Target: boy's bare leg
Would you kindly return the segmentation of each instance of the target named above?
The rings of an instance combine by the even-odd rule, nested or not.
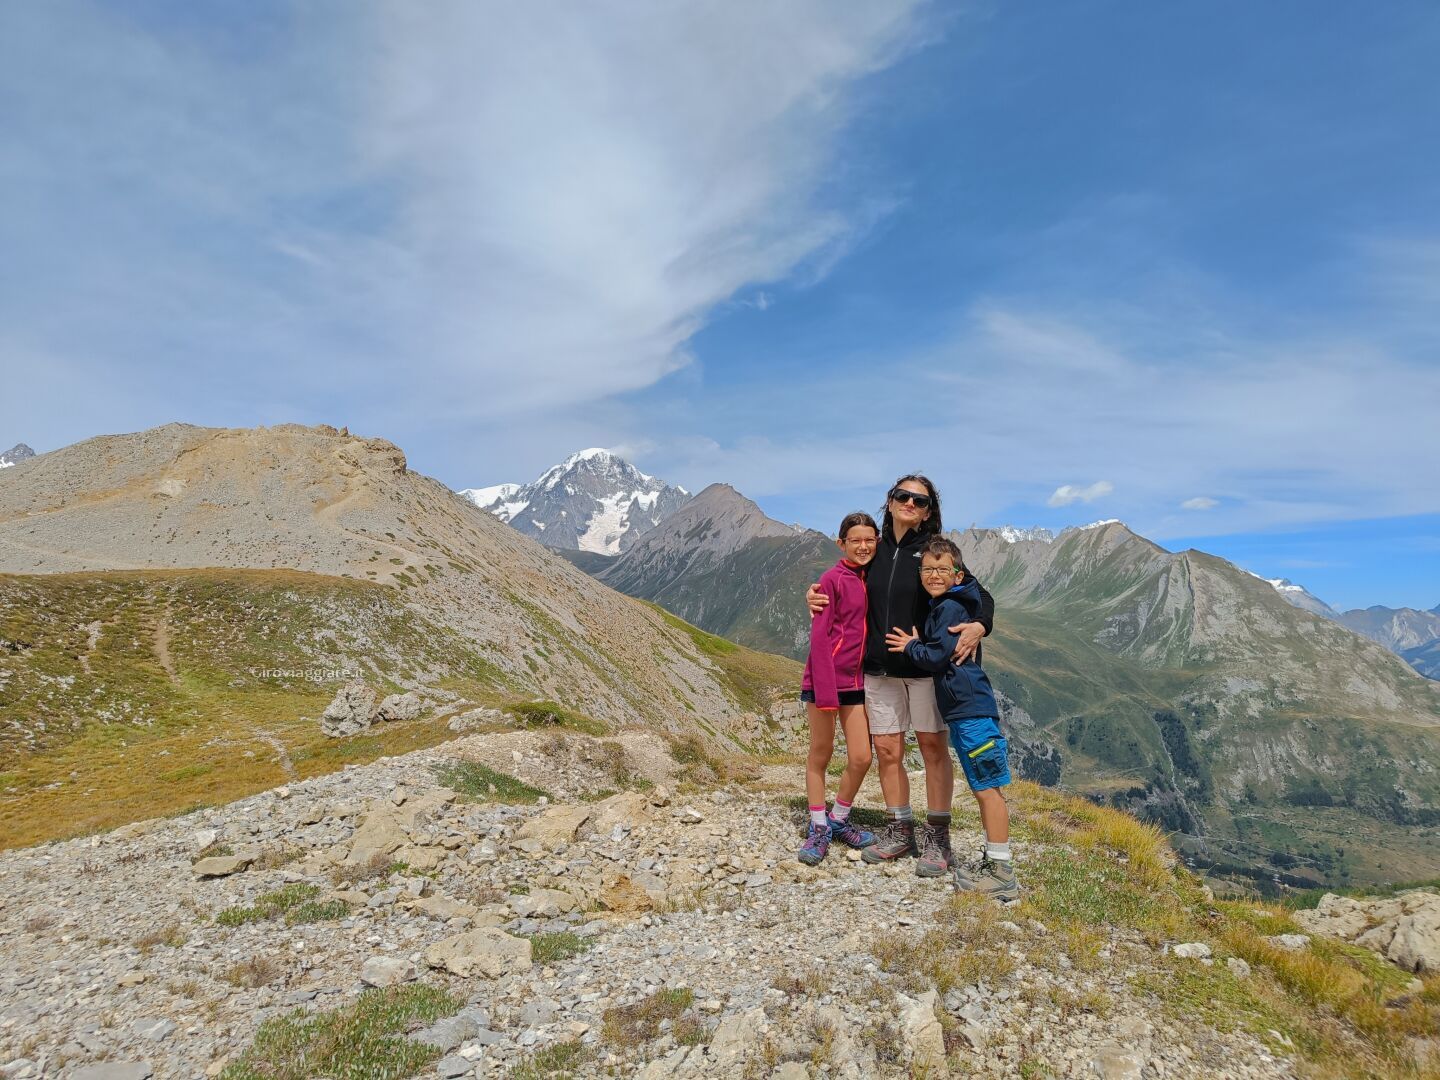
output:
[[[824,806],[826,801],[826,770],[833,755],[835,712],[822,710],[812,703],[807,705],[810,733],[810,744],[806,767],[806,783],[808,806]]]
[[[873,735],[874,750],[879,780],[887,807],[910,806],[910,790],[908,776],[904,768],[904,733]]]
[[[845,734],[847,749],[847,765],[838,785],[837,798],[847,803],[853,803],[872,761],[868,720],[863,704],[840,707],[840,722]]]
[[[948,733],[916,732],[917,741],[924,764],[927,800],[927,809],[933,813],[949,813],[953,802],[955,779],[955,764],[951,755]]]
[[[982,825],[987,842],[995,843],[1009,843],[1009,829],[1008,806],[999,788],[990,788],[973,793],[979,805]]]

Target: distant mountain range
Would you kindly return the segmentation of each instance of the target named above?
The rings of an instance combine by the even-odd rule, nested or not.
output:
[[[1296,607],[1335,621],[1391,650],[1426,677],[1440,680],[1440,604],[1428,611],[1411,608],[1391,608],[1378,605],[1340,612],[1311,594],[1302,587],[1283,579],[1266,579],[1286,601]]]
[[[36,456],[36,452],[25,443],[18,443],[10,449],[0,454],[0,469],[11,467]]]
[[[1137,812],[1173,831],[1192,862],[1213,872],[1263,880],[1279,875],[1295,883],[1440,874],[1440,851],[1431,834],[1440,820],[1440,687],[1422,679],[1381,646],[1310,607],[1324,605],[1293,583],[1260,578],[1198,550],[1172,554],[1113,520],[1065,530],[971,529],[955,536],[976,576],[995,594],[1000,609],[985,660],[999,689],[1022,772]],[[574,551],[566,556],[606,584],[662,606],[704,629],[754,647],[803,657],[810,627],[802,593],[838,555],[830,537],[777,522],[728,485],[712,485],[612,558]]]
[[[507,483],[481,488],[463,489],[458,493],[522,532],[556,550],[615,555],[627,549],[636,537],[675,512],[691,498],[688,492],[643,473],[606,449],[590,448],[572,455],[527,485]]]

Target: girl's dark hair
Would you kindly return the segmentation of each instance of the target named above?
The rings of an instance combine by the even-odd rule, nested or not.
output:
[[[859,526],[868,526],[879,535],[879,530],[872,516],[867,513],[857,511],[846,516],[842,521],[839,528],[838,538],[843,541],[852,527]]]
[[[941,506],[938,492],[931,480],[922,474],[908,474],[898,478],[887,492],[883,511],[882,534],[889,535],[892,531],[892,517],[889,506],[891,493],[903,483],[909,481],[916,481],[924,486],[931,499],[930,513],[928,518],[920,523],[916,530],[921,535],[938,535],[941,531]]]
[[[965,565],[962,554],[958,546],[948,538],[941,536],[933,536],[926,543],[921,552],[922,556],[941,557],[951,560],[952,565],[968,574],[968,569]]]

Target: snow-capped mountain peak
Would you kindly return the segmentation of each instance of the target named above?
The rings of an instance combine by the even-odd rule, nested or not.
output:
[[[520,530],[554,547],[615,555],[629,547],[632,540],[683,505],[691,497],[685,489],[667,484],[643,472],[605,448],[590,448],[574,453],[527,485],[503,484],[462,490],[458,493]]]
[[[0,454],[0,468],[9,468],[36,456],[35,451],[24,443],[17,443],[13,448]]]

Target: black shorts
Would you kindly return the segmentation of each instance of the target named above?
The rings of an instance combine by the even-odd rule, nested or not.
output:
[[[865,701],[865,693],[863,689],[857,690],[843,690],[838,692],[838,701],[841,706],[863,705]],[[814,704],[816,700],[814,690],[801,690],[800,700],[805,703]]]

